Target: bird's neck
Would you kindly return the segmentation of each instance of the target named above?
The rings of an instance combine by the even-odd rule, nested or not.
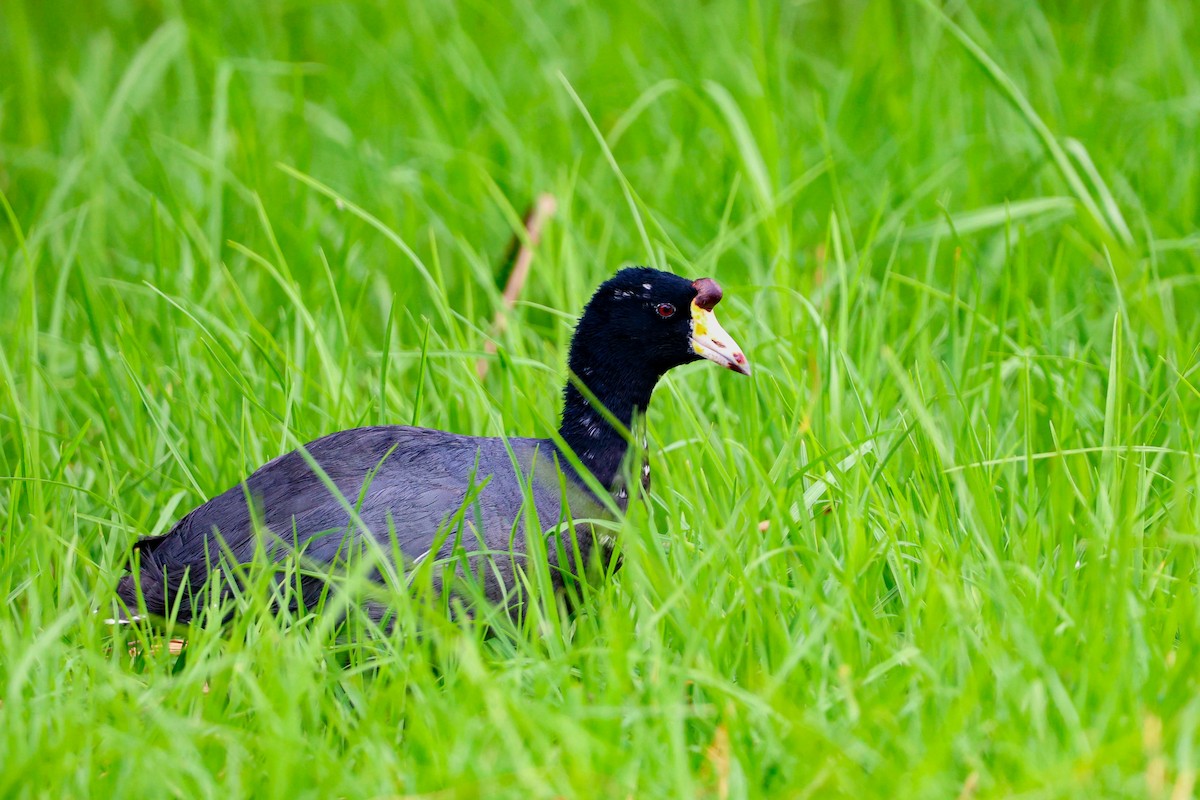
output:
[[[565,442],[581,461],[606,488],[614,490],[620,482],[620,468],[628,447],[627,439],[584,395],[572,382],[568,381],[565,391],[563,414],[559,432]],[[649,403],[651,395],[660,376],[631,370],[585,366],[572,356],[570,367],[572,372],[616,421],[626,430],[631,430],[634,417],[643,414]]]

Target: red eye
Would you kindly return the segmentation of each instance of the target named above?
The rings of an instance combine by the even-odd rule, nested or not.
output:
[[[670,318],[676,313],[676,309],[674,305],[670,303],[660,303],[655,308],[658,315],[662,318]]]

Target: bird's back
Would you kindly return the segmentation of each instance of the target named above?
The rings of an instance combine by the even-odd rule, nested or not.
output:
[[[200,589],[212,564],[250,562],[260,548],[278,560],[297,548],[310,564],[329,565],[372,538],[389,554],[398,549],[406,561],[424,557],[447,558],[452,552],[501,555],[490,568],[478,571],[492,600],[502,596],[512,573],[512,555],[524,553],[526,522],[543,531],[565,520],[563,485],[569,487],[565,504],[576,518],[601,516],[603,508],[571,478],[560,482],[555,446],[547,440],[472,437],[407,426],[380,426],[352,429],[325,436],[267,463],[238,485],[204,503],[180,520],[167,534],[140,542],[142,590],[149,612],[164,615],[183,586],[180,616],[191,616],[186,589]],[[136,589],[131,578],[125,578],[117,590],[130,608],[136,608]],[[528,490],[532,495],[537,514],[523,517]],[[547,555],[554,561],[556,548],[551,546]],[[591,543],[580,541],[585,552]]]

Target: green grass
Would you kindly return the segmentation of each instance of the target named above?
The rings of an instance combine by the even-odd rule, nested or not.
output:
[[[76,3],[9,0],[0,10],[0,796],[871,797],[1192,797],[1200,760],[1200,14],[1189,0],[1114,0],[1108,3],[938,2],[486,3]],[[571,322],[592,287],[624,263],[647,263],[723,282],[722,320],[756,368],[748,381],[702,363],[676,371],[660,387],[648,418],[656,487],[621,527],[626,566],[568,618],[552,606],[488,637],[478,625],[409,616],[393,635],[346,640],[328,625],[290,625],[253,601],[228,629],[110,630],[91,610],[108,604],[126,549],[274,456],[333,429],[388,420],[479,434],[547,435],[554,425]],[[560,203],[485,380],[475,376],[500,298],[498,266],[524,208],[541,191]],[[170,636],[189,640],[183,658],[160,646]]]

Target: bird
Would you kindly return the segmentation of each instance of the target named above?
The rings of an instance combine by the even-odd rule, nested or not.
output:
[[[346,553],[378,546],[389,558],[399,554],[403,571],[430,557],[442,563],[462,556],[488,603],[511,603],[518,569],[528,555],[523,510],[531,496],[541,530],[550,532],[544,552],[556,587],[597,552],[596,535],[570,538],[569,520],[613,518],[614,507],[624,513],[630,498],[626,470],[631,424],[646,411],[657,382],[672,368],[703,359],[748,376],[752,370],[742,350],[717,321],[714,310],[723,292],[712,278],[689,279],[649,267],[625,267],[601,284],[586,304],[571,337],[558,438],[488,438],[400,425],[358,427],[329,434],[268,462],[239,483],[185,514],[166,534],[138,539],[115,591],[124,607],[113,621],[124,623],[170,616],[184,624],[202,614],[205,583],[218,568],[228,578],[263,552],[273,564],[295,553],[317,572],[300,580],[300,602],[314,609],[329,583],[318,574],[345,565]],[[377,619],[388,612],[375,603],[368,612]],[[370,577],[382,581],[384,566],[377,566]],[[649,488],[648,463],[640,479]]]

